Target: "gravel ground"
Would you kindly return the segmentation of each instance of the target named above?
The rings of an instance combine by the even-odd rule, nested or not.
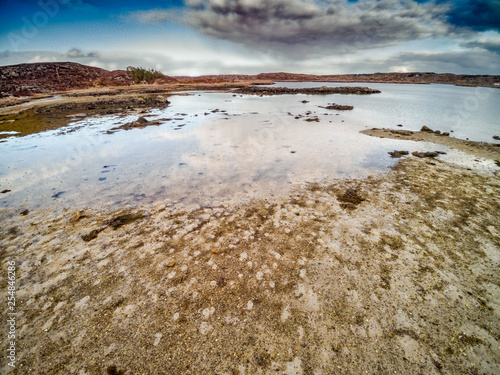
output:
[[[16,261],[16,368],[2,362],[3,373],[18,374],[339,374],[500,374],[500,182],[499,175],[460,168],[434,159],[405,158],[387,175],[359,180],[335,180],[301,186],[290,195],[243,203],[234,201],[210,207],[170,205],[166,203],[107,212],[87,207],[56,211],[1,211],[0,254],[3,267],[0,282],[3,296],[7,296],[7,261]],[[7,321],[9,309],[4,301],[1,319]]]

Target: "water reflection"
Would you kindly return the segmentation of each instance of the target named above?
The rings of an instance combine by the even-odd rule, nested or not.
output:
[[[236,96],[226,93],[198,93],[191,96],[175,96],[170,98],[172,105],[163,110],[154,110],[145,115],[149,119],[162,119],[162,125],[107,134],[109,129],[137,119],[137,116],[118,117],[111,116],[75,122],[66,128],[21,138],[10,138],[0,145],[0,188],[12,191],[0,196],[1,207],[14,207],[25,204],[32,208],[53,206],[58,208],[71,206],[140,204],[169,199],[174,202],[196,203],[201,204],[234,198],[248,198],[274,194],[286,194],[291,185],[320,180],[326,177],[360,177],[383,172],[394,162],[386,152],[396,149],[420,150],[424,151],[437,150],[449,152],[444,158],[464,163],[471,161],[460,153],[435,145],[368,137],[358,133],[370,125],[358,116],[366,111],[360,103],[374,100],[375,96],[361,98],[353,96],[307,96],[308,104],[301,103],[305,96],[278,96],[274,97]],[[355,104],[355,111],[341,113],[318,108],[334,101],[343,104]],[[307,112],[318,117],[319,122],[305,122]],[[355,114],[357,106],[361,106],[359,114]]]

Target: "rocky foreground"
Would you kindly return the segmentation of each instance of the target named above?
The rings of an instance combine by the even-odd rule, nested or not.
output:
[[[290,195],[247,203],[229,202],[210,207],[170,205],[166,202],[111,213],[83,207],[57,212],[49,211],[5,210],[1,212],[0,255],[4,269],[0,284],[5,295],[7,288],[7,261],[16,262],[16,347],[18,358],[15,370],[3,363],[6,374],[324,374],[443,374],[498,374],[500,370],[500,175],[463,169],[437,160],[411,157],[403,160],[387,175],[359,180],[333,180],[299,187]],[[7,321],[6,304],[0,319]]]

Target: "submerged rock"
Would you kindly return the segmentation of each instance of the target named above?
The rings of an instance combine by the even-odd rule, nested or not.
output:
[[[341,105],[334,103],[332,103],[325,107],[320,106],[318,107],[323,108],[331,110],[351,110],[355,107],[347,105]]]
[[[434,158],[440,155],[441,154],[446,154],[446,152],[439,151],[427,152],[423,152],[416,151],[412,152],[412,155],[420,158],[431,157],[429,158]]]
[[[354,188],[350,188],[345,191],[345,193],[337,195],[337,199],[341,202],[341,207],[345,209],[354,209],[361,203],[366,200],[366,198],[359,194],[359,190]]]
[[[395,150],[392,152],[388,152],[389,155],[393,158],[399,158],[403,156],[409,155],[409,151],[399,151]]]

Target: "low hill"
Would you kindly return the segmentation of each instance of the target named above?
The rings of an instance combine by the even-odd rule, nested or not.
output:
[[[22,64],[6,66],[0,66],[0,97],[15,96],[29,96],[38,93],[48,93],[73,89],[83,89],[98,86],[118,86],[131,85],[137,82],[130,72],[123,70],[110,71],[95,67],[87,66],[71,62],[45,62],[43,63]],[[160,77],[154,79],[154,83],[168,83],[175,82],[175,79],[160,74]]]

